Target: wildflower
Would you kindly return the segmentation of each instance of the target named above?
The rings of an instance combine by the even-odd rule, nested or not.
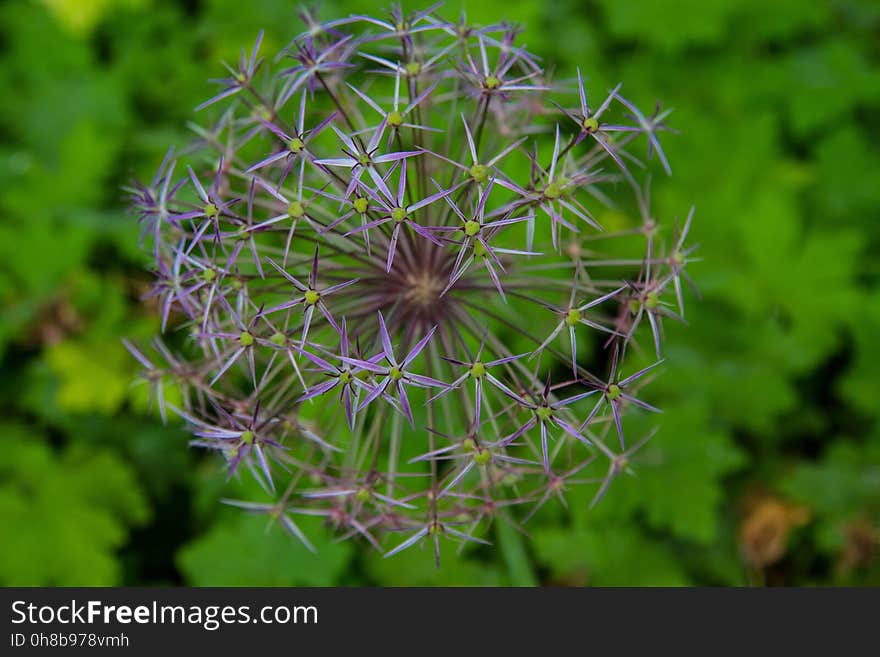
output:
[[[519,403],[525,408],[531,411],[529,419],[514,431],[499,442],[503,446],[509,445],[523,434],[537,426],[540,432],[543,461],[545,471],[550,473],[550,455],[548,447],[549,430],[554,427],[559,427],[570,436],[588,445],[592,444],[572,423],[565,415],[563,409],[568,406],[595,393],[597,390],[582,392],[560,401],[551,400],[551,385],[549,377],[542,391],[538,396],[528,395],[533,398],[529,400],[520,398]]]
[[[572,287],[567,307],[563,308],[552,306],[547,307],[561,317],[560,321],[544,342],[532,353],[531,357],[538,355],[564,328],[568,329],[570,340],[571,358],[574,375],[577,379],[577,350],[576,327],[581,324],[603,332],[614,333],[614,331],[587,318],[583,313],[620,294],[627,286],[619,288],[583,304],[576,305],[575,300],[578,289],[577,275]]]
[[[333,128],[343,144],[346,157],[338,158],[325,158],[316,160],[316,164],[335,167],[343,167],[351,170],[351,180],[346,189],[345,198],[348,198],[360,182],[364,171],[368,172],[375,185],[390,197],[391,193],[387,189],[384,179],[376,169],[377,164],[396,162],[422,154],[417,151],[401,151],[375,155],[387,124],[386,118],[374,131],[370,140],[365,147],[359,137],[356,141],[333,126]]]
[[[151,182],[128,187],[154,276],[148,295],[165,333],[183,331],[189,337],[174,351],[158,339],[148,348],[126,341],[163,419],[169,410],[184,418],[194,443],[223,457],[229,476],[252,476],[270,499],[227,501],[246,512],[260,514],[311,549],[301,517],[321,518],[340,540],[354,540],[389,557],[428,542],[439,560],[440,540],[451,540],[459,550],[482,543],[495,520],[518,527],[547,504],[566,501],[566,490],[593,485],[595,504],[619,475],[637,467],[632,458],[644,441],[627,448],[622,428],[630,412],[658,412],[649,402],[647,383],[661,361],[664,319],[681,319],[694,249],[688,242],[694,212],[667,239],[652,213],[650,196],[630,151],[643,141],[670,171],[661,145],[669,112],[643,113],[615,89],[593,108],[579,70],[577,86],[549,80],[539,60],[520,43],[520,30],[505,23],[474,25],[464,16],[448,22],[436,6],[407,13],[397,6],[381,17],[356,15],[324,22],[303,10],[304,27],[275,58],[260,56],[260,36],[204,106],[216,107],[220,118],[205,126],[191,126],[199,139],[186,153],[169,150]],[[658,361],[625,377],[634,351],[650,333]],[[618,209],[620,219],[603,228],[596,217],[621,194],[634,197]],[[589,345],[601,377],[579,361],[579,344]]]
[[[413,219],[413,213],[433,203],[454,193],[463,183],[438,192],[416,202],[407,204],[404,199],[407,187],[407,170],[406,161],[402,160],[396,195],[392,193],[384,183],[380,185],[378,193],[367,187],[362,188],[365,193],[375,201],[376,205],[380,208],[380,218],[365,223],[360,227],[349,231],[346,235],[364,232],[390,222],[394,225],[387,251],[386,264],[386,272],[390,271],[394,259],[402,225],[410,227],[414,232],[431,241],[440,244],[429,231]]]
[[[318,286],[319,247],[316,245],[311,269],[308,276],[307,285],[303,284],[270,258],[269,263],[289,282],[294,286],[296,292],[303,293],[300,295],[295,293],[293,299],[263,311],[261,315],[289,309],[299,305],[303,305],[303,325],[301,343],[301,347],[305,345],[314,310],[317,308],[327,321],[337,332],[341,332],[341,330],[327,307],[324,299],[356,283],[357,279],[347,281],[324,288]]]
[[[471,131],[466,119],[462,113],[461,117],[471,160],[471,165],[462,164],[446,157],[439,153],[431,152],[434,157],[438,157],[464,172],[473,182],[481,185],[485,183],[491,178],[496,178],[500,175],[495,166],[525,141],[526,137],[521,138],[506,147],[498,153],[484,162],[481,162],[477,152],[477,148]]]
[[[188,219],[204,218],[205,220],[192,238],[191,243],[195,244],[199,242],[208,227],[214,227],[217,242],[221,240],[220,228],[221,218],[231,216],[231,209],[234,204],[238,203],[239,199],[224,199],[220,189],[224,172],[224,159],[221,155],[212,183],[207,191],[191,167],[188,167],[189,176],[193,186],[202,204],[197,210],[176,215],[176,221]]]
[[[437,131],[438,129],[412,123],[406,121],[406,117],[424,101],[429,96],[436,86],[437,82],[433,83],[401,110],[400,105],[400,90],[401,72],[398,68],[395,73],[394,91],[391,110],[387,111],[383,110],[374,100],[352,85],[347,86],[373,109],[380,114],[385,125],[391,128],[392,136],[404,127],[414,130],[422,130]]]
[[[526,74],[517,76],[508,75],[523,56],[519,51],[502,50],[495,66],[490,66],[487,52],[486,41],[478,37],[477,41],[480,57],[480,64],[475,63],[469,51],[465,53],[467,64],[463,72],[479,94],[486,100],[492,97],[506,98],[513,92],[528,92],[549,90],[547,86],[535,83],[534,79],[540,75],[540,70],[533,70]]]
[[[245,500],[221,499],[222,503],[242,509],[248,512],[265,514],[269,517],[270,523],[278,522],[292,536],[298,539],[309,551],[316,553],[316,549],[296,523],[293,516],[298,510],[287,505],[286,495],[280,502],[271,504],[250,502]]]
[[[158,257],[158,249],[161,242],[161,233],[166,224],[173,223],[174,219],[170,208],[175,194],[183,186],[184,180],[172,186],[173,175],[176,162],[173,158],[174,150],[172,146],[167,152],[150,185],[135,183],[131,186],[125,188],[130,197],[132,211],[139,215],[139,221],[144,223],[141,240],[148,234],[152,236],[154,247],[154,257]]]
[[[379,333],[381,341],[382,349],[386,364],[381,365],[371,360],[356,359],[343,357],[342,361],[384,377],[383,381],[374,387],[359,406],[357,412],[361,410],[378,397],[385,394],[389,388],[396,390],[401,407],[411,425],[414,424],[411,408],[406,391],[406,386],[427,387],[444,387],[445,384],[430,377],[413,373],[408,368],[429,342],[437,327],[431,329],[409,352],[399,363],[395,357],[389,334],[383,317],[380,311],[379,316]]]
[[[609,133],[621,131],[627,131],[633,129],[628,127],[609,124],[600,120],[617,95],[621,85],[617,85],[595,111],[591,111],[587,102],[587,94],[579,67],[577,72],[580,106],[577,112],[562,109],[563,113],[575,122],[578,127],[578,132],[574,141],[575,146],[588,136],[600,145],[622,170],[627,169],[609,138]]]
[[[697,247],[695,246],[685,247],[685,245],[693,218],[695,209],[691,207],[683,227],[677,233],[673,247],[668,256],[668,262],[672,270],[671,274],[678,306],[680,318],[684,319],[684,303],[681,281],[683,277],[690,285],[695,294],[699,296],[695,286],[685,270],[687,263],[695,261],[689,257]]]
[[[232,77],[213,80],[210,81],[225,87],[216,95],[196,107],[194,111],[198,111],[240,92],[251,84],[263,60],[257,57],[264,34],[262,30],[258,35],[249,58],[244,49],[242,49],[237,68],[233,68],[226,64],[224,65],[230,73]]]
[[[450,536],[461,541],[489,545],[489,542],[472,536],[454,528],[451,523],[443,523],[437,520],[432,520],[420,528],[411,536],[393,549],[385,553],[384,557],[388,558],[414,545],[424,538],[429,537],[433,542],[435,564],[439,567],[440,558],[439,553],[439,538],[442,536]]]
[[[525,354],[513,355],[484,362],[482,358],[485,342],[483,342],[473,359],[468,362],[445,356],[441,357],[446,361],[457,366],[465,368],[464,373],[448,385],[439,393],[428,401],[432,402],[453,390],[459,389],[467,380],[472,380],[474,384],[474,407],[475,411],[474,424],[480,425],[480,411],[484,403],[483,389],[484,381],[489,383],[502,393],[515,401],[519,401],[519,397],[489,371],[492,368],[508,364],[525,356]]]
[[[603,405],[607,405],[611,412],[620,441],[621,449],[625,449],[625,442],[621,420],[621,414],[623,405],[626,401],[648,412],[661,413],[660,409],[636,398],[628,392],[628,387],[637,382],[649,372],[661,364],[662,360],[644,368],[627,377],[620,379],[618,369],[620,352],[618,348],[614,348],[609,375],[607,382],[587,383],[595,388],[592,392],[601,392],[600,398],[590,413],[581,425],[578,431],[582,431],[589,426]]]
[[[551,238],[554,249],[558,249],[558,231],[560,226],[567,228],[573,232],[578,233],[579,229],[563,217],[565,209],[598,231],[602,229],[580,202],[573,198],[574,192],[581,187],[601,180],[595,173],[584,169],[568,174],[564,171],[564,153],[560,152],[560,132],[557,124],[553,151],[549,167],[545,169],[532,158],[533,172],[537,170],[537,176],[533,173],[530,189],[525,189],[511,181],[499,179],[498,184],[515,192],[522,198],[507,207],[500,209],[495,213],[508,212],[514,209],[528,206],[540,208],[550,219]],[[527,249],[531,251],[534,238],[535,222],[531,219],[528,224]]]
[[[318,82],[323,83],[322,74],[336,71],[351,66],[346,62],[333,59],[343,53],[343,47],[351,40],[352,36],[346,36],[336,41],[322,51],[313,40],[293,44],[292,49],[287,53],[290,57],[297,61],[298,65],[281,72],[281,75],[289,78],[282,90],[275,105],[276,109],[282,107],[296,92],[300,88],[305,84],[310,94],[314,94]]]
[[[297,401],[302,402],[327,393],[338,387],[342,389],[340,395],[344,406],[349,429],[354,429],[354,415],[361,390],[370,390],[370,386],[361,379],[358,375],[362,368],[354,367],[348,362],[350,356],[346,321],[343,317],[340,335],[340,365],[332,365],[321,357],[312,354],[305,350],[300,351],[304,356],[331,378],[308,389]]]
[[[638,122],[638,128],[640,132],[648,136],[649,144],[649,158],[652,153],[656,152],[660,160],[667,175],[672,175],[671,168],[657,137],[657,132],[668,130],[664,122],[672,110],[662,110],[658,104],[655,111],[650,117],[646,117],[635,105],[615,92],[616,97],[630,112],[632,118]]]
[[[302,180],[305,161],[305,155],[309,154],[309,142],[331,123],[336,116],[335,111],[313,128],[309,130],[305,130],[306,103],[307,94],[304,90],[302,96],[295,134],[289,134],[274,123],[260,118],[261,123],[281,141],[282,149],[249,167],[245,172],[245,175],[284,160],[285,166],[278,183],[279,187],[290,172],[295,161],[300,158],[301,166],[299,175]]]
[[[249,418],[243,419],[215,404],[216,410],[222,419],[222,424],[209,424],[183,411],[177,411],[191,426],[196,439],[190,442],[194,446],[221,451],[227,459],[228,478],[232,476],[242,462],[246,463],[260,485],[270,494],[274,494],[275,488],[267,455],[267,451],[284,449],[282,445],[273,439],[264,431],[269,421],[260,419],[260,401],[255,403],[253,413]]]
[[[447,292],[464,273],[475,257],[471,255],[463,266],[462,262],[466,254],[477,251],[485,259],[491,259],[502,271],[504,267],[489,242],[493,233],[503,227],[534,219],[532,214],[515,217],[509,217],[489,222],[485,222],[485,207],[494,183],[494,177],[482,192],[474,210],[467,216],[449,199],[447,194],[443,197],[463,224],[457,227],[447,226],[427,227],[423,229],[429,232],[461,232],[463,236],[458,244],[459,252],[452,269],[449,282],[442,292],[441,296]],[[492,279],[503,298],[504,293],[497,275],[491,268]],[[528,252],[511,250],[507,249],[506,253],[530,254]],[[434,183],[439,189],[439,183]]]

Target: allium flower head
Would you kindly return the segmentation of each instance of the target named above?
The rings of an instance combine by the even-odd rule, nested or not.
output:
[[[340,534],[389,555],[428,542],[438,555],[440,541],[486,542],[485,529],[495,516],[520,524],[575,485],[594,486],[597,501],[647,438],[629,440],[631,414],[658,412],[644,387],[660,370],[664,321],[684,316],[683,286],[693,250],[686,242],[694,212],[665,241],[661,224],[653,217],[640,151],[656,154],[667,174],[671,169],[659,141],[668,112],[644,113],[615,89],[589,90],[579,69],[575,82],[548,79],[537,58],[516,43],[519,30],[506,24],[479,26],[443,20],[436,6],[409,14],[396,7],[383,17],[353,16],[324,23],[304,12],[306,29],[273,59],[260,52],[261,36],[219,83],[223,89],[199,107],[202,118],[225,110],[216,123],[198,129],[199,140],[184,160],[169,152],[152,182],[130,188],[154,262],[154,299],[165,338],[154,343],[155,354],[125,343],[144,369],[164,420],[170,410],[184,419],[196,445],[221,454],[229,476],[254,477],[266,498],[229,503],[276,518],[293,537],[311,546],[295,519],[301,515],[321,516]],[[611,203],[633,218],[624,228],[602,225]],[[168,403],[167,385],[180,387],[180,405]]]

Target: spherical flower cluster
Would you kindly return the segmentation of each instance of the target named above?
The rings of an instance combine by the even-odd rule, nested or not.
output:
[[[303,12],[307,28],[270,63],[260,56],[262,36],[219,83],[220,92],[197,109],[217,118],[179,159],[170,151],[152,182],[130,188],[155,268],[150,302],[161,316],[162,333],[187,335],[175,347],[157,338],[150,349],[125,343],[144,368],[163,419],[171,411],[185,420],[195,445],[219,453],[230,476],[251,475],[265,489],[265,500],[227,500],[251,512],[267,514],[309,547],[298,519],[319,515],[342,536],[359,540],[389,555],[426,542],[439,554],[439,541],[486,542],[485,527],[496,518],[519,525],[574,484],[593,485],[596,502],[648,437],[627,435],[625,417],[659,411],[639,395],[661,361],[663,318],[682,318],[682,282],[692,249],[685,244],[692,215],[665,240],[650,210],[643,151],[671,172],[659,141],[667,112],[644,113],[613,88],[596,103],[579,70],[576,82],[551,81],[534,55],[516,44],[518,29],[507,24],[481,26],[443,20],[434,7],[412,14],[394,8],[386,19],[359,15],[323,23]],[[632,368],[630,353],[648,367]]]

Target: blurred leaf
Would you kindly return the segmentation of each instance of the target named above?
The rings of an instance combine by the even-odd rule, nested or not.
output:
[[[702,543],[710,543],[717,538],[719,506],[724,498],[723,477],[743,465],[746,461],[744,453],[734,445],[730,438],[712,427],[706,406],[690,403],[667,406],[660,423],[661,431],[634,459],[638,462],[633,466],[634,478],[618,482],[620,489],[625,487],[639,499],[638,505],[646,512],[648,522],[658,528],[668,529],[678,536]]]
[[[205,535],[186,545],[179,553],[177,561],[189,584],[196,586],[329,586],[335,583],[347,567],[352,553],[352,545],[345,543],[337,543],[321,526],[321,520],[313,518],[296,519],[297,523],[310,538],[318,553],[313,554],[295,538],[291,537],[275,523],[269,523],[265,517],[231,511]]]
[[[136,7],[146,5],[149,0],[39,0],[51,10],[53,14],[61,24],[75,34],[82,35],[89,33],[105,14],[114,8],[120,6]]]
[[[687,0],[671,3],[661,0],[601,0],[600,4],[606,14],[611,31],[617,37],[636,39],[661,49],[675,49],[694,44],[716,44],[725,37],[727,19],[736,7],[736,3],[719,0],[712,2],[704,2],[700,0]]]
[[[129,467],[109,452],[83,449],[74,445],[56,456],[39,436],[21,426],[5,425],[0,430],[4,437],[4,448],[0,454],[0,523],[8,529],[0,546],[0,583],[6,586],[107,586],[119,583],[119,569],[114,553],[125,542],[128,525],[142,524],[148,518],[148,508]]]
[[[880,415],[880,407],[877,402],[880,398],[880,379],[877,375],[877,365],[880,361],[880,342],[877,337],[880,333],[880,291],[875,291],[860,307],[860,314],[851,322],[856,351],[851,367],[839,383],[838,390],[841,397],[861,411],[874,416]]]
[[[93,344],[85,342],[65,341],[52,346],[46,352],[46,360],[59,379],[60,386],[57,392],[56,402],[63,409],[70,412],[98,411],[107,414],[114,412],[121,404],[125,398],[130,382],[128,371],[123,365],[124,354],[116,344]]]
[[[683,586],[688,584],[689,580],[678,564],[673,551],[645,536],[634,526],[614,523],[609,523],[590,527],[581,527],[573,531],[560,528],[549,528],[535,534],[535,545],[539,560],[549,569],[552,575],[563,583],[602,586]]]
[[[502,586],[509,583],[497,565],[469,557],[467,548],[462,554],[457,551],[457,545],[441,538],[440,545],[441,568],[434,567],[433,546],[429,539],[388,558],[375,552],[371,552],[363,559],[367,574],[382,586]],[[393,546],[406,539],[406,535],[400,534],[398,542],[390,541]]]
[[[808,505],[815,516],[813,524],[819,548],[829,554],[839,554],[844,548],[848,536],[854,527],[864,524],[870,537],[880,525],[880,438],[876,435],[866,445],[858,446],[838,439],[819,462],[798,464],[783,483],[782,489],[794,499]],[[871,552],[877,552],[876,546],[868,548],[869,562]]]

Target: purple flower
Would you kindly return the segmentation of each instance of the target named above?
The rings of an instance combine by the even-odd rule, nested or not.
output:
[[[406,386],[423,387],[445,387],[444,383],[430,377],[414,373],[410,370],[410,366],[430,341],[436,329],[432,328],[407,354],[399,363],[395,357],[384,317],[379,312],[379,332],[385,364],[376,363],[375,359],[367,360],[341,357],[342,361],[383,377],[382,381],[375,385],[358,407],[358,412],[380,396],[385,396],[389,390],[396,392],[401,408],[411,425],[414,425],[412,413],[406,390]]]
[[[214,96],[196,107],[194,111],[198,111],[236,94],[249,87],[263,60],[257,56],[263,39],[262,30],[258,35],[249,58],[244,49],[242,49],[237,68],[233,68],[228,65],[224,64],[232,77],[211,80],[211,82],[223,86],[222,90]]]
[[[269,263],[290,283],[294,286],[294,297],[290,300],[262,311],[261,315],[287,310],[302,305],[303,309],[303,322],[301,342],[301,347],[305,345],[314,312],[316,308],[339,334],[341,330],[329,310],[325,302],[326,297],[330,296],[356,283],[357,279],[347,281],[324,288],[318,286],[319,247],[316,245],[311,269],[305,285],[291,275],[270,258]]]
[[[649,412],[658,413],[663,411],[634,397],[629,391],[629,386],[637,382],[649,372],[662,363],[662,360],[644,368],[627,377],[620,379],[618,369],[620,350],[615,347],[612,358],[610,374],[606,382],[587,383],[595,388],[592,392],[602,392],[601,396],[589,414],[580,426],[579,431],[582,431],[591,424],[602,406],[606,406],[610,409],[620,442],[621,449],[625,451],[625,440],[622,427],[621,416],[623,407],[626,402]]]
[[[439,241],[433,237],[428,229],[424,228],[413,219],[413,213],[433,203],[454,193],[463,183],[438,192],[416,202],[407,204],[405,200],[405,195],[407,187],[407,166],[405,158],[400,165],[400,174],[396,194],[393,194],[383,182],[379,187],[378,193],[366,186],[362,186],[363,191],[371,198],[380,209],[378,219],[364,223],[359,227],[349,231],[346,235],[360,233],[391,222],[393,227],[389,244],[387,249],[386,266],[386,273],[391,270],[402,226],[408,226],[417,234],[434,243],[440,245]]]
[[[664,319],[682,319],[695,247],[688,243],[693,210],[680,228],[664,233],[652,210],[647,179],[632,149],[645,144],[670,171],[661,143],[669,112],[644,113],[615,89],[592,107],[579,69],[576,85],[549,78],[540,60],[519,43],[521,29],[504,22],[475,26],[464,17],[447,21],[438,5],[406,13],[399,5],[380,17],[356,15],[320,22],[312,11],[300,11],[305,26],[276,57],[260,57],[260,34],[203,107],[217,107],[218,120],[193,128],[199,139],[186,151],[169,150],[151,181],[127,187],[154,277],[146,299],[164,333],[185,332],[174,351],[157,339],[149,348],[126,342],[163,420],[170,410],[185,419],[194,444],[220,454],[230,475],[256,478],[270,500],[227,502],[268,519],[312,550],[299,518],[319,517],[342,539],[351,539],[390,557],[418,544],[451,541],[461,548],[482,542],[492,521],[520,524],[577,486],[593,486],[595,504],[617,476],[636,466],[623,434],[630,413],[653,412],[647,384],[660,361]],[[645,342],[652,341],[658,363],[622,377]],[[613,221],[598,222],[614,206]]]

